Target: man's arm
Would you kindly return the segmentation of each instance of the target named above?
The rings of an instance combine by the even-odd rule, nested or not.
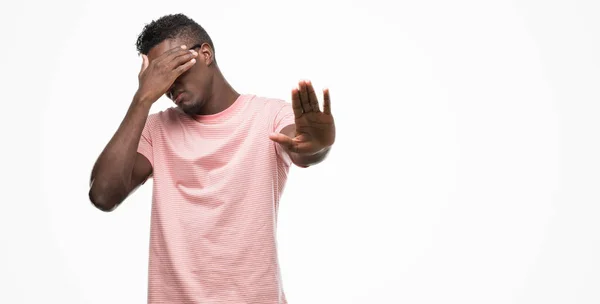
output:
[[[306,167],[320,163],[326,158],[335,140],[335,125],[331,111],[329,90],[325,88],[324,92],[323,111],[320,110],[316,95],[310,81],[302,81],[297,89],[292,90],[292,105],[295,123],[287,126],[282,129],[279,134],[271,134],[270,139],[280,144],[283,149],[287,152],[293,163],[300,167]]]
[[[152,167],[148,159],[137,152],[139,141],[152,103],[146,100],[135,97],[125,117],[120,126],[100,155],[95,164],[91,175],[89,197],[90,201],[99,209],[106,212],[111,211],[119,204],[152,173]]]
[[[155,59],[150,64],[146,55],[142,55],[143,59],[142,67],[138,76],[139,80],[139,87],[124,119],[118,129],[100,155],[93,168],[90,181],[89,199],[97,208],[103,211],[111,211],[117,206],[152,174],[152,165],[146,157],[137,152],[142,133],[152,104],[169,89],[176,79],[195,64],[197,53],[183,46],[171,49]]]

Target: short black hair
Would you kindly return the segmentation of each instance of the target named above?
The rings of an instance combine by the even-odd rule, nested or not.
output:
[[[203,27],[190,18],[182,14],[169,14],[171,15],[166,15],[145,25],[142,31],[137,38],[136,47],[139,53],[147,55],[150,50],[155,46],[168,39],[179,38],[189,38],[195,40],[196,43],[208,43],[214,51],[214,46],[210,37]]]

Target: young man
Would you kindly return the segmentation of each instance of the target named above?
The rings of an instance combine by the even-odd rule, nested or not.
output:
[[[148,24],[138,38],[137,47],[143,58],[138,89],[121,125],[100,155],[92,171],[89,196],[92,203],[102,211],[111,211],[148,178],[153,177],[153,195],[149,267],[149,303],[197,304],[287,304],[280,276],[276,244],[276,225],[279,202],[291,164],[306,167],[319,163],[326,157],[335,139],[335,128],[330,109],[329,91],[324,89],[324,103],[321,111],[311,83],[303,80],[292,92],[292,103],[236,92],[227,82],[218,67],[211,39],[201,26],[182,14],[165,16]],[[151,105],[163,94],[173,100],[176,106],[149,116]]]

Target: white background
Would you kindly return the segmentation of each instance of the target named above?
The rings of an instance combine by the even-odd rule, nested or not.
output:
[[[598,1],[442,1],[168,1],[29,1],[1,5],[2,126],[0,213],[0,303],[145,303],[146,295],[151,186],[147,183],[112,214],[94,210],[87,197],[89,176],[93,163],[118,126],[137,87],[137,75],[141,62],[133,45],[144,24],[165,14],[182,12],[198,21],[213,37],[221,70],[238,91],[289,100],[290,90],[302,78],[312,79],[317,89],[329,86],[339,139],[326,162],[309,169],[293,168],[281,204],[278,236],[284,289],[290,303],[461,303],[600,303],[600,26]],[[152,113],[172,105],[164,97],[153,106]]]

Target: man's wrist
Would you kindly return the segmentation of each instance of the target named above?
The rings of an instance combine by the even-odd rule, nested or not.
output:
[[[298,166],[305,168],[319,163],[323,161],[329,152],[332,146],[329,146],[324,148],[317,152],[309,154],[304,154],[293,152],[289,152],[292,162]]]
[[[150,107],[156,100],[146,95],[139,93],[141,92],[136,92],[135,96],[134,94],[133,102],[138,105]]]

